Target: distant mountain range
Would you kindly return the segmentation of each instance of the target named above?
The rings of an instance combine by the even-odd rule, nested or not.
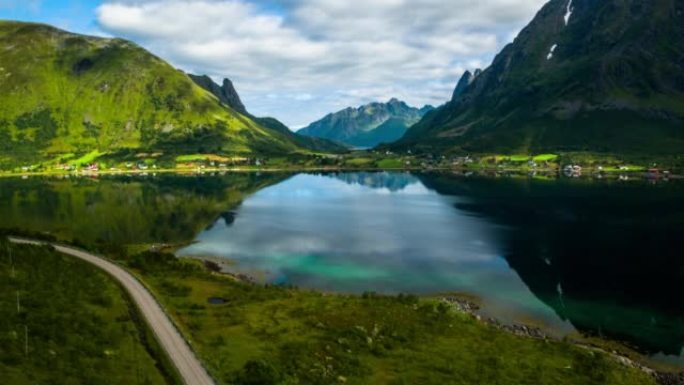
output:
[[[390,143],[399,139],[405,134],[409,127],[416,123],[428,112],[432,110],[433,106],[426,106],[420,109],[409,106],[405,103],[396,99],[392,99],[386,103],[372,103],[355,108],[350,107],[346,109],[330,114],[297,132],[302,135],[327,139],[353,147],[371,148],[383,143]]]
[[[236,94],[214,95],[198,86],[185,74],[133,43],[120,39],[97,38],[70,33],[47,25],[0,20],[0,166],[5,167],[45,160],[74,158],[93,151],[108,152],[139,150],[172,153],[281,154],[309,151],[317,147],[318,143],[275,126],[272,121],[252,118],[240,104],[219,102],[237,98]]]
[[[477,75],[466,73],[454,93],[453,100],[425,116],[423,120],[411,128],[395,147],[419,151],[490,152],[601,151],[621,153],[680,154],[684,152],[684,2],[677,0],[625,0],[615,1],[593,0],[550,0],[517,38],[497,55],[490,67]]]

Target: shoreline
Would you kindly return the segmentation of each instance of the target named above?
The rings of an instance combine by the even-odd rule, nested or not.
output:
[[[566,175],[559,169],[476,168],[458,167],[445,167],[423,168],[419,167],[405,168],[361,168],[339,167],[302,167],[300,168],[214,168],[192,169],[165,169],[143,170],[116,170],[69,172],[50,171],[36,172],[0,172],[0,178],[55,177],[59,178],[113,176],[156,176],[156,174],[172,174],[196,176],[206,175],[213,176],[231,173],[289,173],[332,172],[343,172],[347,173],[360,172],[406,172],[410,173],[421,172],[459,172],[465,174],[471,173],[476,174],[506,174],[535,176],[564,177],[569,179],[594,177],[598,179],[623,176],[636,177],[653,180],[684,179],[684,173],[661,173],[653,175],[646,171],[638,170],[633,171],[587,169],[580,174]]]
[[[488,327],[523,338],[566,344],[580,348],[605,354],[624,367],[638,370],[650,376],[658,383],[664,385],[684,385],[684,365],[659,363],[640,353],[621,342],[598,337],[594,338],[580,334],[578,338],[574,336],[559,337],[549,334],[539,327],[521,323],[504,323],[492,317],[484,317],[479,312],[481,305],[477,303],[477,297],[467,293],[455,292],[451,293],[439,293],[414,296],[422,301],[431,301],[445,304],[453,311],[469,316],[475,321]],[[213,275],[234,281],[244,285],[265,285],[246,275],[233,272],[225,268],[231,265],[230,261],[224,262],[223,267],[220,271],[213,270],[207,263],[210,259],[206,257],[199,257],[185,256],[177,258],[194,261],[200,263],[205,274]],[[349,294],[306,288],[293,288],[290,290],[304,290],[320,294],[325,297],[349,295],[359,297],[359,294]],[[55,247],[72,248],[68,243],[50,241],[30,240],[20,236],[15,237],[8,235],[8,239],[17,238],[25,241],[51,244]],[[136,274],[125,266],[127,272],[137,277],[147,286],[144,281],[145,276]],[[74,249],[90,253],[84,249],[78,247]],[[376,294],[381,297],[387,296],[383,294]]]
[[[501,331],[525,338],[566,343],[583,348],[604,353],[612,357],[624,366],[638,369],[654,377],[660,383],[668,385],[684,385],[684,363],[668,363],[660,361],[637,351],[624,342],[603,337],[597,337],[586,335],[577,330],[570,334],[562,335],[532,322],[519,321],[505,322],[485,313],[481,298],[471,293],[465,292],[437,292],[435,293],[419,294],[403,293],[409,296],[414,296],[422,300],[435,301],[446,304],[455,311],[468,315],[478,322]],[[207,273],[247,285],[268,285],[254,275],[239,272],[232,269],[236,263],[229,259],[211,256],[200,256],[184,255],[177,258],[200,262]],[[324,296],[363,296],[357,292],[343,292],[304,287],[294,287],[293,290],[303,290],[319,293]],[[392,296],[391,294],[371,293],[380,296]]]

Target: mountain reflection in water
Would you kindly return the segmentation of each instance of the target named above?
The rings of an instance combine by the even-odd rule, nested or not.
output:
[[[534,319],[562,334],[574,329],[627,342],[645,353],[681,356],[684,343],[684,307],[677,294],[684,279],[684,264],[678,244],[684,225],[683,189],[681,183],[654,185],[638,182],[626,183],[584,180],[537,180],[525,178],[469,178],[441,174],[370,173],[343,173],[316,175],[299,175],[281,184],[262,190],[244,202],[232,227],[215,228],[197,237],[199,242],[180,253],[221,255],[238,262],[237,268],[247,272],[264,272],[266,281],[337,291],[430,292],[463,291],[480,295],[490,314],[505,320]]]

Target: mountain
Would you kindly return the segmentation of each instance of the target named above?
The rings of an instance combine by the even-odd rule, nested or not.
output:
[[[95,151],[108,152],[139,150],[173,153],[213,152],[230,154],[283,153],[306,151],[286,136],[261,125],[239,111],[220,103],[215,96],[199,87],[185,74],[133,43],[123,40],[83,36],[63,31],[47,25],[7,21],[0,21],[0,166],[9,166],[42,160],[72,158]]]
[[[421,109],[410,107],[405,103],[396,99],[392,99],[386,103],[372,103],[356,108],[348,108],[329,115],[297,132],[303,135],[328,139],[354,147],[374,147],[382,143],[391,143],[401,138],[410,127],[421,119],[427,112],[433,110],[432,106],[426,106]]]
[[[189,77],[199,86],[210,92],[218,98],[220,102],[230,107],[236,111],[244,115],[247,115],[247,111],[232,83],[229,78],[224,79],[222,86],[220,86],[214,82],[211,78],[205,75],[201,76],[189,74]]]
[[[397,147],[411,148],[417,151],[492,152],[600,151],[621,153],[680,154],[684,151],[684,3],[680,0],[550,0],[511,44],[507,45],[496,57],[490,67],[455,93],[455,99],[428,115],[409,130]]]
[[[482,71],[478,69],[473,73],[467,70],[465,72],[460,79],[453,93],[452,100],[457,100],[470,85],[474,81],[476,77],[480,75]]]
[[[224,78],[222,86],[218,86],[210,77],[203,75],[202,76],[189,74],[189,77],[198,85],[204,89],[215,95],[222,104],[229,107],[247,117],[261,126],[276,132],[280,135],[285,136],[286,139],[304,148],[314,151],[338,153],[348,151],[345,147],[328,140],[320,138],[309,137],[297,134],[293,132],[284,124],[275,118],[269,117],[257,117],[249,113],[241,100],[239,95],[230,79]]]

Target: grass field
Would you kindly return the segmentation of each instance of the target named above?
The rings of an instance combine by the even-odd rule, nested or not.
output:
[[[153,289],[194,345],[212,373],[223,384],[542,384],[653,384],[652,378],[639,371],[621,366],[611,357],[563,343],[517,337],[486,325],[437,301],[409,296],[390,297],[368,294],[361,296],[333,295],[281,287],[253,285],[235,281],[225,276],[207,273],[198,261],[177,259],[171,255],[146,253],[132,258],[128,262]],[[210,304],[209,298],[220,299],[221,304]]]
[[[192,154],[190,155],[180,155],[175,158],[175,161],[179,163],[188,162],[206,161],[215,162],[220,162],[243,161],[247,158],[234,157],[230,158],[216,155],[208,154]]]
[[[123,385],[146,384],[180,384],[153,337],[121,289],[114,281],[94,267],[42,247],[26,246],[9,246],[5,240],[0,240],[0,382],[4,385],[53,384],[118,384]]]
[[[104,155],[106,155],[106,153],[102,153],[98,150],[94,150],[84,155],[79,158],[72,161],[70,163],[75,166],[84,166],[94,162],[96,160],[100,157]]]
[[[509,157],[510,161],[515,162],[525,162],[529,160],[530,158],[530,156],[526,155],[513,155]]]
[[[555,161],[559,156],[555,154],[541,154],[533,157],[534,162],[546,162]]]
[[[356,167],[371,166],[372,165],[374,161],[372,158],[362,157],[355,157],[350,159],[349,159],[343,164],[346,166],[352,167]]]
[[[386,159],[382,159],[377,162],[377,167],[381,169],[394,169],[403,168],[405,165],[402,159],[392,158],[384,158]]]

